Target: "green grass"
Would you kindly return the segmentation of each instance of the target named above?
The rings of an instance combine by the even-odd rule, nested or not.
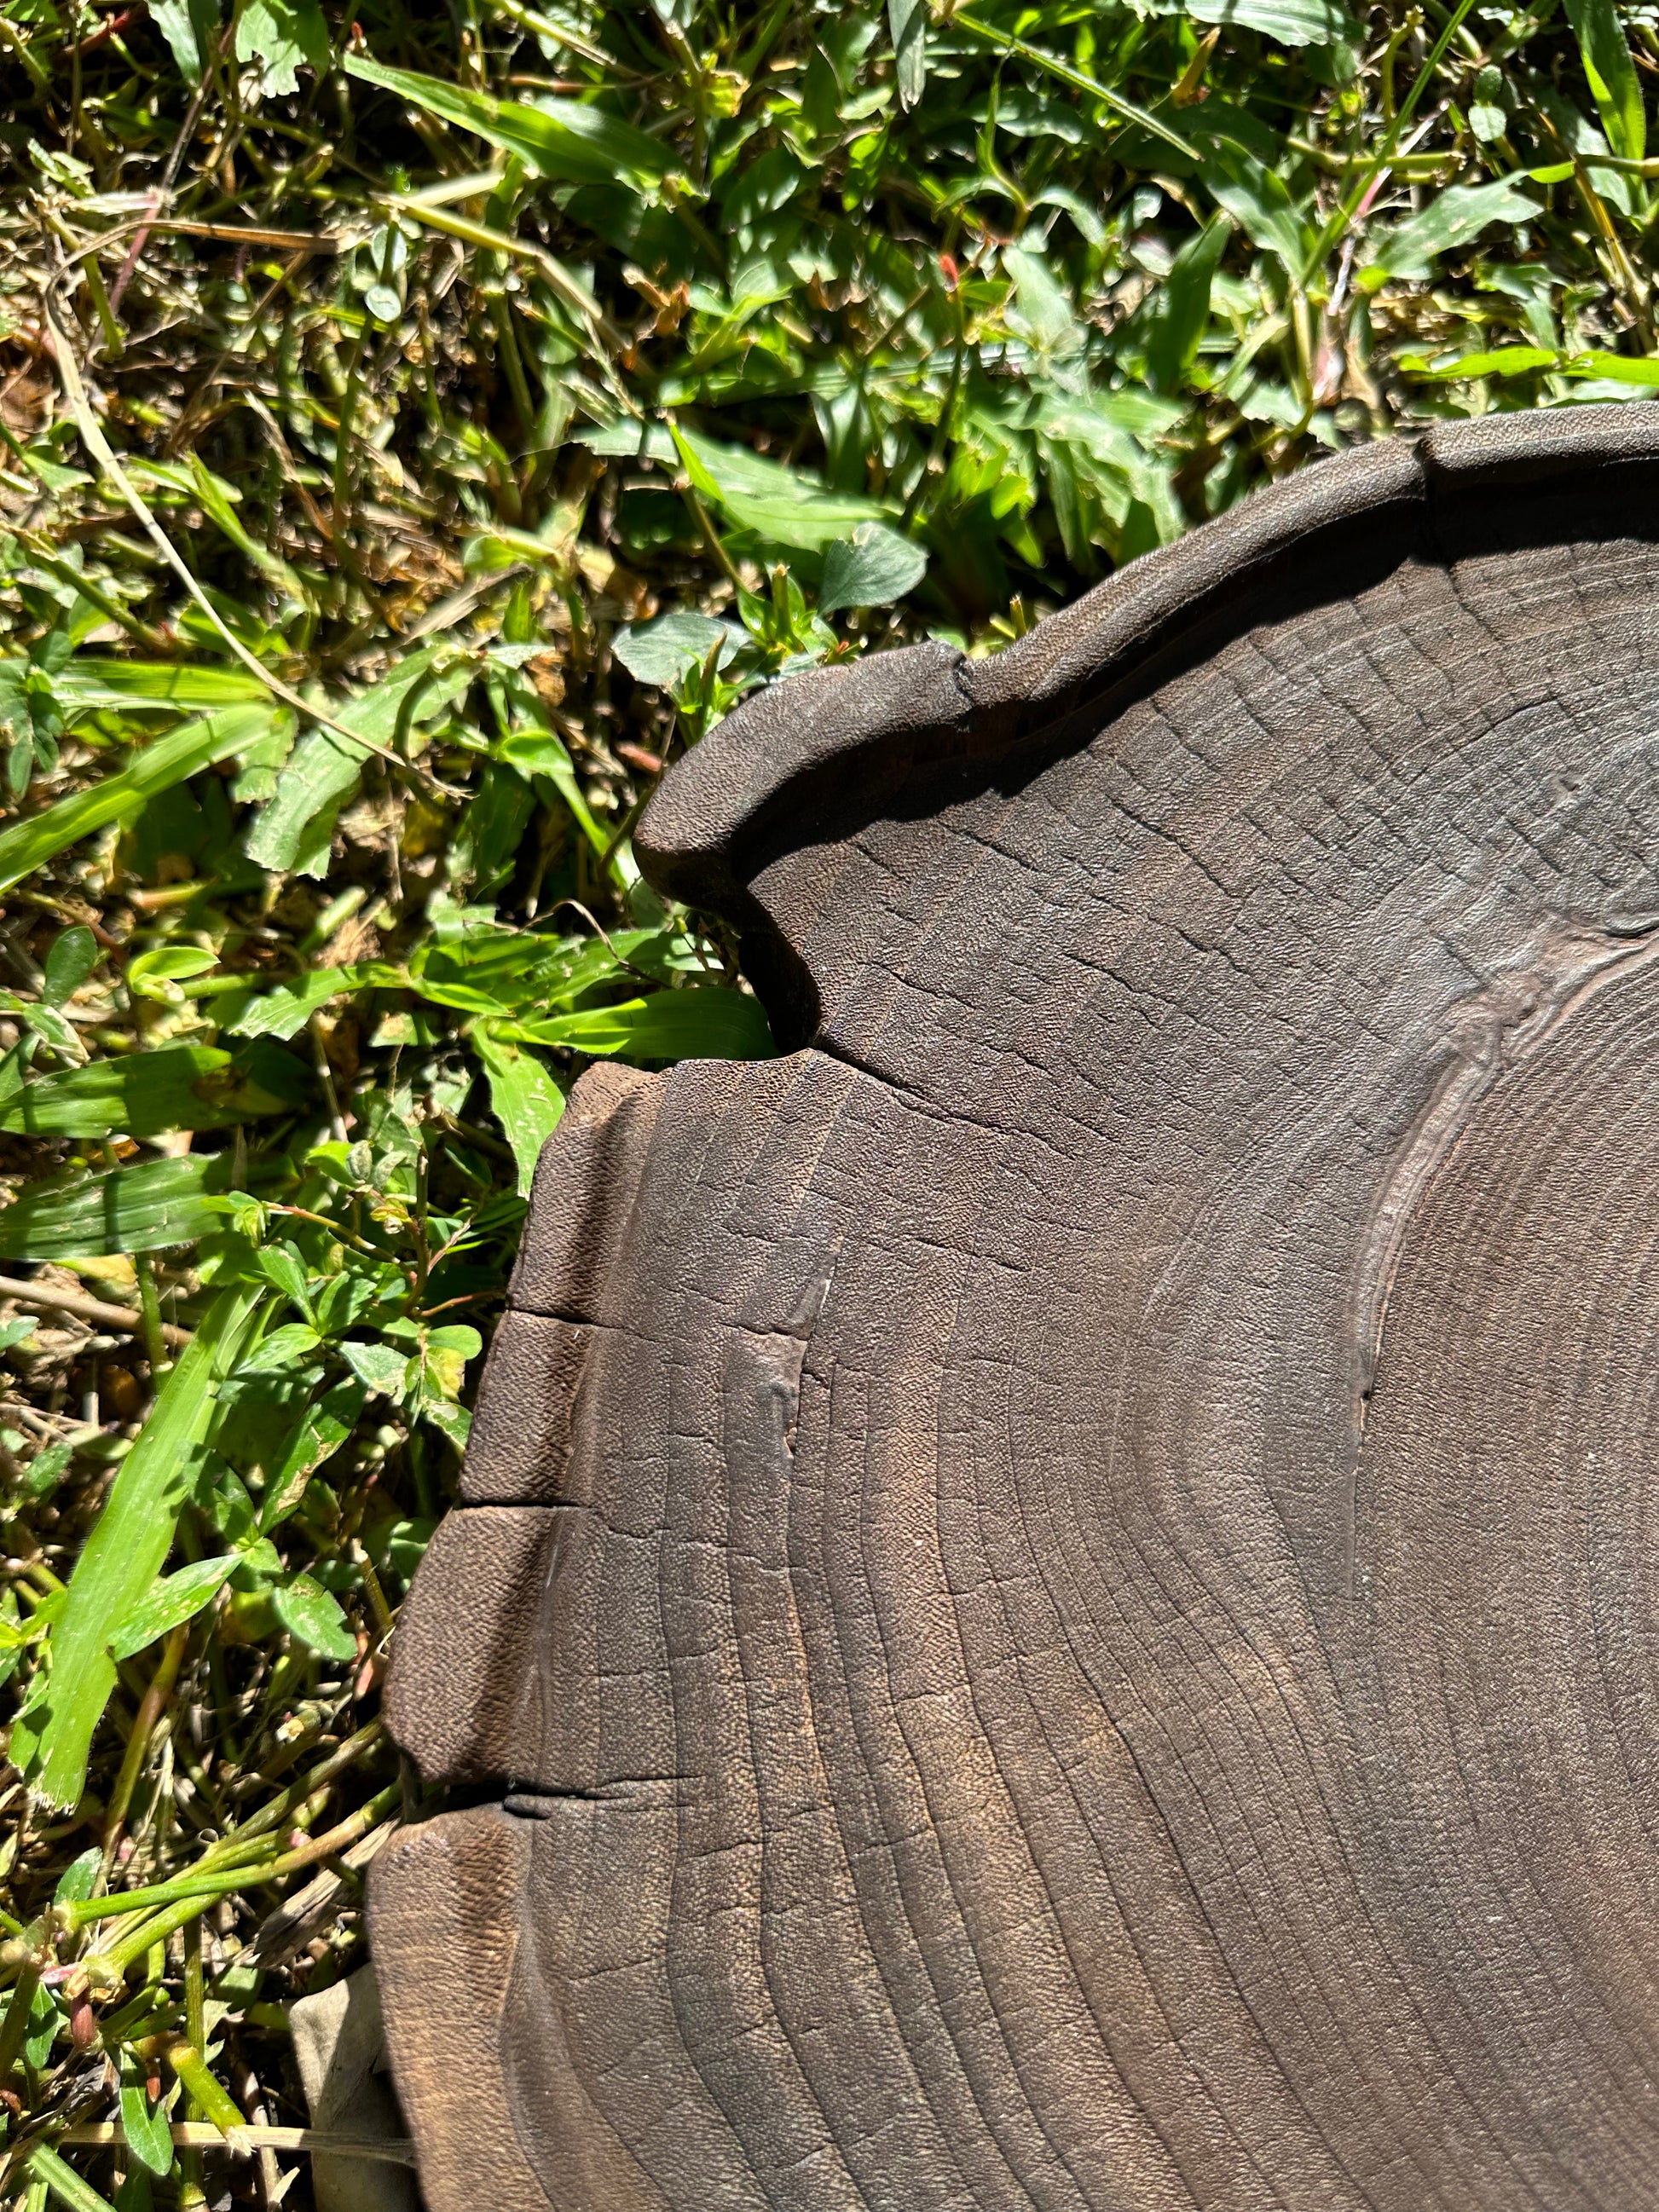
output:
[[[531,1165],[587,1058],[764,1054],[770,1040],[721,933],[640,883],[628,833],[659,772],[746,692],[793,669],[937,635],[987,653],[1123,563],[1321,453],[1488,410],[1641,397],[1659,382],[1650,280],[1659,165],[1646,160],[1644,93],[1659,64],[1653,6],[1344,8],[1338,0],[875,7],[472,0],[325,11],[315,0],[0,0],[7,100],[0,123],[0,1466],[6,1510],[0,1641],[11,1764],[0,1777],[0,2084],[6,2134],[0,2195],[30,2206],[255,2202],[276,2170],[200,2148],[220,2122],[303,2123],[283,2008],[362,1963],[362,1867],[394,1821],[421,1811],[374,1717],[400,1597],[455,1481],[481,1351],[501,1305]],[[87,2124],[114,2121],[119,2148],[84,2148]]]

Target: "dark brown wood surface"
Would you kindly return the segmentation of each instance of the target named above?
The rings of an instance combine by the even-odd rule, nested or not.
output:
[[[1495,418],[1325,463],[1140,564],[990,661],[929,646],[799,679],[744,708],[670,775],[639,838],[653,879],[734,920],[786,1056],[585,1076],[545,1156],[465,1478],[410,1596],[390,1693],[398,1740],[469,1806],[399,1836],[376,1865],[372,1919],[392,2046],[432,2212],[1021,2212],[1644,2211],[1659,2185],[1659,407]]]

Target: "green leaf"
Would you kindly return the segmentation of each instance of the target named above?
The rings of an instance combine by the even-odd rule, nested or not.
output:
[[[478,1330],[467,1324],[452,1324],[426,1330],[425,1341],[429,1352],[457,1356],[462,1368],[483,1350],[483,1339]],[[456,1370],[452,1394],[459,1388],[460,1374]]]
[[[254,999],[225,1025],[231,1034],[249,1037],[270,1036],[284,1042],[297,1034],[313,1015],[337,997],[370,988],[394,988],[407,981],[404,971],[386,963],[368,962],[315,970],[300,980]]]
[[[1085,348],[1087,331],[1076,314],[1069,293],[1038,253],[1012,246],[1004,249],[1002,261],[1014,282],[1014,304],[1009,314],[1010,325],[1024,331],[1039,352],[1056,362],[1071,361]]]
[[[1613,152],[1627,159],[1641,161],[1645,154],[1645,113],[1640,80],[1627,44],[1616,0],[1565,0],[1566,13],[1577,42],[1587,79]]]
[[[628,416],[607,424],[574,428],[569,434],[572,441],[600,456],[629,459],[649,459],[672,465],[678,456],[672,435],[661,423]]]
[[[279,1372],[301,1366],[321,1348],[323,1340],[315,1328],[306,1323],[291,1323],[280,1326],[241,1362],[237,1370],[239,1376]]]
[[[409,1358],[385,1343],[347,1341],[338,1346],[340,1354],[354,1374],[370,1392],[400,1399],[407,1385]]]
[[[1540,210],[1511,178],[1485,185],[1450,187],[1440,192],[1419,213],[1387,232],[1365,273],[1373,285],[1383,276],[1428,276],[1439,256],[1474,240],[1490,224],[1522,222],[1534,219]]]
[[[451,1401],[441,1398],[428,1398],[421,1408],[421,1419],[440,1431],[453,1444],[459,1455],[465,1453],[470,1432],[471,1416],[467,1410]]]
[[[217,708],[235,704],[269,704],[270,692],[256,677],[229,667],[107,659],[92,655],[76,655],[56,679],[56,690],[66,710],[73,714],[103,710],[127,712],[168,708],[177,711]]]
[[[89,1847],[76,1856],[64,1871],[54,1888],[54,1903],[82,1902],[91,1896],[102,1865],[102,1852],[96,1845]]]
[[[150,0],[150,17],[163,36],[186,83],[194,90],[202,82],[206,58],[203,33],[217,27],[216,14],[201,5],[199,0]]]
[[[1358,41],[1362,33],[1352,17],[1334,0],[1188,0],[1184,7],[1158,12],[1183,12],[1198,22],[1243,27],[1260,33],[1290,48],[1308,46],[1331,46]]]
[[[1624,356],[1603,351],[1591,351],[1572,356],[1561,364],[1567,374],[1576,376],[1596,378],[1644,388],[1659,387],[1659,356]]]
[[[530,781],[502,760],[487,761],[451,849],[450,874],[453,884],[470,887],[474,896],[483,896],[496,889],[511,876],[515,857],[533,819],[537,800]]]
[[[1553,349],[1516,344],[1464,356],[1448,362],[1431,364],[1425,356],[1400,356],[1396,366],[1407,373],[1440,380],[1458,380],[1492,375],[1508,377],[1553,368],[1561,364],[1561,356]]]
[[[471,131],[516,156],[540,175],[566,183],[613,186],[625,179],[644,185],[660,180],[676,167],[672,153],[661,143],[598,107],[573,99],[543,94],[537,101],[504,101],[459,85],[378,64],[365,57],[348,53],[343,61],[348,74],[391,91],[428,113]]]
[[[265,1245],[254,1257],[258,1272],[310,1321],[314,1318],[307,1273],[293,1247],[278,1242]]]
[[[216,1414],[218,1386],[234,1364],[264,1291],[236,1285],[218,1294],[158,1393],[145,1427],[116,1474],[106,1502],[82,1547],[51,1638],[52,1670],[43,1704],[15,1723],[10,1756],[27,1774],[37,1793],[54,1807],[72,1808],[82,1794],[89,1743],[115,1681],[115,1668],[107,1650],[112,1633],[149,1590],[170,1548],[195,1447],[206,1440]]]
[[[191,721],[143,747],[125,769],[62,799],[34,817],[0,833],[0,891],[9,889],[62,851],[110,823],[127,820],[156,796],[266,736],[289,718],[286,710],[267,706],[244,705],[223,708]]]
[[[726,447],[676,426],[673,431],[677,449],[696,491],[720,508],[735,526],[770,546],[820,555],[837,538],[848,535],[860,522],[896,520],[896,511],[883,502],[830,490],[814,477],[742,449]]]
[[[8,1350],[19,1344],[25,1342],[37,1332],[40,1323],[33,1316],[26,1316],[0,1327],[0,1352]]]
[[[309,1091],[309,1079],[301,1063],[273,1046],[259,1055],[234,1055],[217,1048],[180,1046],[102,1060],[37,1079],[25,1086],[0,1113],[0,1131],[35,1135],[100,1137],[119,1132],[141,1139],[177,1130],[210,1130],[288,1110]]]
[[[27,1072],[32,1065],[40,1040],[37,1035],[30,1034],[23,1036],[0,1058],[0,1103],[7,1103],[20,1095],[24,1085]],[[14,1000],[20,1011],[27,1002]]]
[[[907,110],[915,106],[923,93],[927,74],[927,38],[929,19],[927,0],[887,0],[887,15],[896,64],[896,80],[902,106]]]
[[[1553,143],[1583,166],[1594,190],[1600,195],[1609,212],[1631,216],[1636,215],[1635,179],[1620,171],[1606,166],[1610,149],[1603,131],[1548,76],[1532,76],[1526,87],[1528,100],[1549,128],[1544,144]],[[1559,165],[1540,164],[1540,169]],[[1542,143],[1534,151],[1543,152]]]
[[[927,573],[927,557],[922,550],[897,532],[877,522],[860,524],[848,538],[835,540],[827,550],[817,609],[823,616],[850,608],[878,607],[891,605],[915,588]]]
[[[274,1544],[263,1537],[251,1537],[239,1545],[237,1555],[237,1571],[241,1578],[238,1587],[246,1588],[281,1574],[284,1564]]]
[[[327,1658],[344,1664],[356,1656],[357,1643],[336,1599],[311,1576],[301,1573],[285,1585],[277,1585],[271,1592],[272,1607],[283,1626],[301,1643]]]
[[[10,992],[0,991],[0,1010],[22,1023],[34,1039],[50,1047],[54,1053],[73,1065],[81,1065],[88,1056],[77,1029],[44,1000],[27,1000]],[[4,1085],[4,1096],[8,1100],[21,1094],[21,1068],[8,1068]],[[21,1079],[14,1084],[9,1077],[15,1071]]]
[[[99,959],[99,945],[91,929],[76,924],[59,933],[50,949],[45,964],[42,998],[46,1005],[56,1009],[66,1003],[88,978]]]
[[[766,1018],[757,1001],[747,994],[720,986],[663,991],[620,1005],[557,1016],[545,1021],[502,1026],[507,1035],[594,1056],[626,1053],[634,1058],[653,1060],[698,1058],[755,1059],[772,1056],[775,1050]]]
[[[429,943],[418,951],[409,972],[410,987],[433,1003],[483,1014],[540,1012],[568,1000],[570,993],[611,980],[621,971],[617,956],[601,940],[572,942],[526,932],[489,927],[467,930],[451,940]],[[640,933],[621,932],[612,941],[623,953],[635,943]],[[518,758],[528,758],[530,744],[514,739]]]
[[[364,1385],[356,1378],[336,1384],[305,1411],[281,1462],[270,1479],[259,1516],[260,1531],[267,1532],[285,1519],[298,1505],[313,1474],[338,1450],[353,1431],[368,1394]]]
[[[1469,125],[1476,138],[1483,143],[1491,143],[1501,137],[1509,125],[1504,73],[1497,65],[1486,64],[1477,74],[1468,109]]]
[[[499,750],[502,761],[528,779],[545,781],[572,812],[595,851],[604,856],[613,842],[611,834],[595,817],[577,778],[568,749],[551,727],[535,726],[514,730],[501,740]],[[613,880],[619,880],[614,854],[611,864]]]
[[[1282,178],[1240,146],[1229,143],[1218,147],[1206,179],[1215,199],[1238,223],[1256,246],[1273,256],[1288,274],[1299,273],[1313,243],[1312,233],[1298,215]]]
[[[484,1067],[489,1085],[492,1109],[513,1150],[518,1170],[518,1186],[521,1194],[528,1195],[542,1147],[560,1121],[566,1103],[565,1094],[546,1063],[520,1045],[495,1038],[488,1024],[482,1024],[472,1032],[471,1043]]]
[[[238,14],[234,50],[238,60],[257,60],[262,67],[264,91],[281,97],[297,90],[297,67],[304,62],[319,71],[326,66],[331,51],[327,25],[317,0],[247,0]]]
[[[228,1190],[233,1162],[228,1155],[161,1158],[98,1175],[77,1173],[32,1185],[0,1213],[0,1258],[40,1262],[163,1249],[195,1241],[220,1226],[223,1199],[216,1194]]]
[[[287,761],[274,796],[260,812],[243,842],[248,858],[267,871],[321,876],[326,870],[334,824],[346,800],[358,787],[365,756],[347,738],[319,726],[302,738]],[[391,747],[402,723],[428,720],[468,687],[473,672],[470,662],[455,659],[452,649],[441,644],[408,655],[386,673],[370,691],[332,708],[333,720],[383,748]]]
[[[127,1659],[191,1619],[210,1601],[237,1563],[238,1554],[233,1553],[194,1562],[157,1581],[145,1596],[120,1620],[111,1633],[108,1645],[116,1661]]]
[[[42,1986],[36,1989],[29,2007],[28,2020],[31,2031],[24,2045],[24,2056],[27,2063],[38,2070],[46,2064],[64,2019],[48,1987]]]
[[[149,2172],[161,2177],[171,2170],[174,2156],[168,2107],[165,2098],[149,2100],[143,2071],[129,2049],[123,2045],[120,2056],[120,2118],[123,2135],[129,2152]]]
[[[185,945],[167,945],[135,956],[128,963],[125,979],[130,992],[141,998],[164,1004],[183,1005],[185,995],[175,987],[181,981],[194,979],[211,971],[217,963],[217,954],[204,947]]]
[[[73,1455],[73,1445],[65,1441],[40,1450],[29,1463],[25,1474],[25,1492],[32,1498],[40,1498],[49,1495],[68,1467]]]
[[[729,659],[738,645],[730,626],[714,617],[685,610],[667,613],[641,627],[626,626],[617,632],[612,642],[612,653],[637,681],[664,688],[672,687],[693,667],[702,665],[718,644],[722,662]]]
[[[1231,232],[1231,224],[1224,215],[1217,217],[1182,246],[1156,295],[1147,329],[1146,356],[1148,378],[1158,392],[1174,394],[1185,386],[1209,322],[1212,286]]]

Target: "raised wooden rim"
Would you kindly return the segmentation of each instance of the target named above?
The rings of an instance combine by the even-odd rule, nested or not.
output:
[[[750,930],[758,920],[746,886],[769,860],[824,831],[823,791],[833,789],[845,828],[845,802],[865,782],[873,813],[922,771],[973,763],[982,772],[1045,739],[1059,752],[1078,750],[1098,732],[1102,717],[1170,673],[1172,655],[1203,652],[1268,615],[1351,596],[1358,583],[1409,558],[1449,564],[1466,540],[1491,550],[1494,507],[1507,510],[1502,534],[1536,544],[1659,533],[1659,404],[1632,400],[1503,414],[1434,427],[1420,438],[1361,447],[1309,465],[1172,544],[1133,562],[1001,653],[977,662],[935,641],[795,677],[746,702],[671,769],[639,822],[635,844],[646,878],[665,895],[707,908]]]

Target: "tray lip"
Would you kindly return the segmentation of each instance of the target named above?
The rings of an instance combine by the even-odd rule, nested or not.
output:
[[[839,770],[850,777],[872,762],[901,770],[906,754],[997,759],[1120,688],[1186,631],[1247,601],[1268,578],[1298,573],[1304,582],[1323,558],[1332,599],[1352,586],[1334,538],[1392,527],[1426,558],[1447,560],[1441,532],[1462,507],[1521,504],[1553,482],[1571,478],[1584,528],[1552,530],[1548,543],[1597,538],[1596,490],[1659,460],[1659,398],[1518,410],[1436,425],[1419,436],[1378,441],[1311,462],[1173,542],[1128,563],[1003,652],[974,662],[944,641],[929,641],[790,678],[746,701],[670,769],[636,824],[635,848],[644,876],[659,891],[743,921],[753,917],[746,884],[780,848],[810,841],[811,807],[805,807],[799,836],[775,833],[792,796]]]

